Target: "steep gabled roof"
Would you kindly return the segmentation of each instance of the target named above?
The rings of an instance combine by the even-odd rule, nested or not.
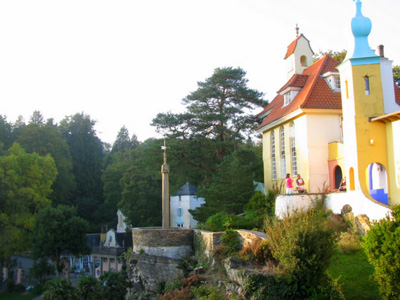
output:
[[[325,56],[304,70],[302,75],[295,75],[278,91],[282,91],[290,87],[300,87],[302,88],[294,98],[288,105],[284,106],[284,96],[279,94],[271,102],[259,115],[259,116],[263,115],[266,111],[271,110],[269,114],[265,118],[259,128],[260,129],[268,124],[281,118],[295,111],[300,108],[327,109],[341,109],[341,96],[340,92],[332,90],[328,83],[326,81],[321,75],[329,72],[337,72],[336,68],[339,63],[328,55]]]
[[[293,54],[296,48],[298,40],[302,37],[309,43],[309,40],[302,34],[301,34],[288,46],[286,54],[284,58],[285,59],[289,57],[289,56]],[[311,50],[311,47],[310,48]]]

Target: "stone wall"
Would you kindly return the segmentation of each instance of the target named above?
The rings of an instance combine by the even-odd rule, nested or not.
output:
[[[193,230],[189,229],[184,229],[172,228],[168,229],[158,228],[132,228],[133,253],[139,253],[143,252],[149,255],[153,255],[163,257],[167,257],[175,259],[181,259],[193,253]]]

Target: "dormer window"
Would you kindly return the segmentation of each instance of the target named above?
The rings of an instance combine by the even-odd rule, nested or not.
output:
[[[341,87],[340,82],[340,78],[339,73],[333,72],[329,72],[322,75],[325,79],[328,84],[333,91],[339,92]]]
[[[296,90],[291,90],[287,91],[284,95],[284,106],[287,106],[295,97],[298,93],[298,91]]]

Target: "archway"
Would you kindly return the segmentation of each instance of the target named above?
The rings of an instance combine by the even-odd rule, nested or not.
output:
[[[340,166],[336,166],[336,167],[334,171],[335,189],[339,189],[340,184],[343,177],[341,168]]]
[[[388,204],[388,185],[387,174],[386,170],[382,164],[376,162],[368,165],[368,174],[369,192],[372,197],[376,200],[384,204]]]

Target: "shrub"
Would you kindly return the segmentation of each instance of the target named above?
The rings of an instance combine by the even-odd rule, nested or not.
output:
[[[44,293],[42,299],[45,300],[67,300],[74,299],[74,289],[71,282],[65,278],[56,278],[54,279],[46,282],[44,289]]]
[[[311,296],[317,288],[328,286],[328,278],[326,274],[326,270],[329,266],[333,254],[335,249],[335,240],[333,231],[328,229],[326,225],[325,211],[316,209],[311,209],[305,212],[299,211],[293,213],[282,220],[275,220],[268,229],[267,233],[270,238],[270,245],[273,256],[279,261],[279,267],[283,269],[289,282],[295,286],[295,291],[294,298],[305,299]]]
[[[238,235],[237,231],[232,229],[229,229],[225,230],[224,234],[221,238],[221,241],[222,245],[226,246],[226,248],[227,254],[231,254],[236,253],[241,250],[241,244]]]
[[[102,290],[102,286],[101,286],[99,281],[93,276],[88,275],[90,276],[82,276],[77,286],[76,291],[77,299],[82,300],[94,300],[101,299]]]
[[[233,222],[237,217],[235,215],[229,214],[225,212],[220,212],[208,218],[205,223],[201,228],[202,229],[215,232],[222,231],[223,231],[228,228],[230,228]]]
[[[197,288],[193,288],[193,294],[195,295],[196,299],[203,300],[223,300],[227,299],[224,293],[217,289],[217,287],[204,285]]]
[[[118,272],[107,272],[101,275],[99,279],[102,286],[102,299],[107,300],[124,300],[126,295],[127,289],[130,285],[127,281],[127,275],[125,271]]]
[[[273,258],[269,244],[270,243],[268,239],[263,240],[259,239],[255,240],[254,240],[249,244],[242,248],[240,255],[245,259],[255,263],[258,265],[264,265],[268,262],[274,262],[274,258]]]
[[[389,216],[377,222],[373,222],[371,229],[368,233],[363,242],[362,245],[365,250],[369,261],[375,268],[374,274],[373,276],[378,284],[381,295],[385,300],[398,299],[400,298],[400,218],[400,206],[398,205],[393,207],[391,214],[392,218]]]

